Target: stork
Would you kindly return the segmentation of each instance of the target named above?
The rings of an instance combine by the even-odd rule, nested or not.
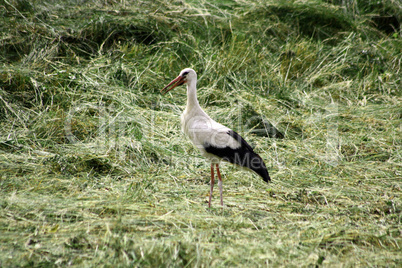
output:
[[[211,202],[213,190],[215,182],[214,173],[214,164],[216,167],[221,204],[223,207],[222,186],[222,180],[219,165],[220,161],[223,160],[252,170],[262,177],[265,182],[269,182],[270,178],[266,167],[261,157],[255,153],[251,146],[236,132],[210,118],[203,110],[200,106],[197,97],[197,91],[196,87],[197,81],[197,74],[192,68],[186,68],[181,71],[178,77],[173,80],[165,87],[160,91],[165,94],[176,87],[187,83],[187,105],[181,117],[181,123],[183,131],[200,151],[200,153],[211,161],[211,180],[208,206],[211,207]]]

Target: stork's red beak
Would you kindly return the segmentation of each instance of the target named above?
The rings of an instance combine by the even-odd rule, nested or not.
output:
[[[183,80],[186,78],[179,75],[178,77],[173,80],[165,87],[160,91],[162,92],[160,93],[165,94],[174,88],[183,84],[187,81]],[[169,86],[170,86],[173,85],[170,89],[169,90]]]

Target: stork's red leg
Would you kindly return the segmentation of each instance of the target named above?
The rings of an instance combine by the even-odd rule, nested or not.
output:
[[[213,190],[214,184],[214,167],[212,163],[211,164],[211,185],[209,199],[209,209],[211,206],[211,202]]]
[[[223,201],[222,186],[222,180],[219,168],[219,164],[216,164],[217,173],[218,177],[218,184],[220,192],[221,205],[223,206]]]

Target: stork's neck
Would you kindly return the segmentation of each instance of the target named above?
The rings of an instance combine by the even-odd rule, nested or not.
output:
[[[194,108],[200,108],[199,103],[197,97],[197,92],[196,85],[197,81],[195,80],[191,80],[187,85],[187,109],[190,110]]]

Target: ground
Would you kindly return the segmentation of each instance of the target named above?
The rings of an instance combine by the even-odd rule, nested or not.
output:
[[[104,266],[157,267],[287,266],[292,267],[398,267],[402,266],[401,191],[401,145],[402,141],[401,82],[402,39],[400,25],[402,10],[398,1],[238,1],[62,1],[0,0],[0,28],[0,267]],[[256,175],[227,164],[221,165],[225,205],[221,208],[217,188],[214,194],[212,208],[208,209],[210,166],[180,130],[180,115],[185,107],[186,96],[185,87],[178,87],[162,97],[159,91],[186,67],[191,67],[198,72],[198,96],[201,105],[211,117],[242,135],[265,161],[272,179],[268,185]]]

